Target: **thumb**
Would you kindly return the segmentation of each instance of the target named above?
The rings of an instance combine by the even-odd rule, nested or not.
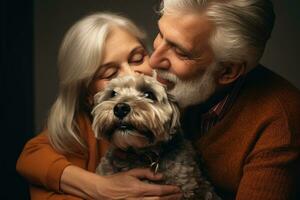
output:
[[[133,176],[140,179],[147,179],[155,181],[157,180],[161,180],[163,177],[164,176],[160,173],[156,173],[156,174],[148,168],[136,168],[138,169],[133,169],[129,171],[128,170],[129,175]]]

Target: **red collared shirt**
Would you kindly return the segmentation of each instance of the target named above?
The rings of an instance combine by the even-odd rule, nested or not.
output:
[[[216,123],[220,121],[229,110],[233,104],[243,84],[245,78],[241,77],[235,84],[230,92],[219,102],[215,105],[206,113],[202,114],[201,119],[201,126],[200,131],[201,129],[201,135],[202,135],[208,132]]]

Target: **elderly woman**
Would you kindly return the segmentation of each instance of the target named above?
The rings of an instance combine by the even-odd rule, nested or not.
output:
[[[155,175],[148,169],[135,169],[130,171],[109,176],[100,176],[93,173],[108,145],[103,141],[97,141],[91,128],[91,117],[90,113],[94,94],[103,89],[111,78],[132,73],[142,73],[151,75],[147,52],[142,42],[144,35],[130,20],[118,15],[107,13],[98,13],[83,18],[70,28],[65,37],[60,49],[58,62],[59,66],[59,90],[57,98],[52,107],[48,119],[46,129],[40,134],[27,143],[17,162],[17,171],[31,183],[30,189],[31,199],[109,199],[179,199],[181,195],[178,187],[173,186],[148,184],[140,181],[140,179],[159,180],[163,177],[159,174]]]

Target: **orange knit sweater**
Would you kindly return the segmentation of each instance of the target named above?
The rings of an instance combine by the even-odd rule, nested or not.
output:
[[[64,169],[68,166],[72,164],[92,172],[95,172],[96,168],[99,163],[100,159],[105,153],[109,145],[104,140],[96,140],[92,130],[90,121],[87,116],[81,115],[78,118],[78,123],[81,131],[81,135],[85,140],[88,147],[88,154],[79,152],[76,154],[66,156],[58,153],[51,147],[47,135],[47,130],[27,142],[17,162],[17,171],[30,182],[30,194],[32,200],[79,200],[80,198],[69,195],[63,194],[59,191],[60,182],[60,178]]]
[[[258,67],[247,75],[245,82],[235,102],[224,118],[213,127],[209,132],[199,139],[194,140],[194,144],[204,161],[208,176],[224,199],[253,200],[290,200],[295,198],[296,183],[299,179],[300,119],[300,92],[284,80],[263,67]],[[72,163],[93,172],[98,163],[100,156],[104,154],[107,144],[102,142],[98,144],[93,136],[88,119],[82,118],[80,124],[87,142],[89,147],[89,155],[85,157],[80,155],[66,157],[56,153],[50,145],[44,132],[27,143],[17,163],[17,169],[31,184],[31,198],[35,200],[52,199],[78,199],[67,195],[58,194],[60,176],[64,168]],[[199,123],[201,116],[193,116],[193,123]]]

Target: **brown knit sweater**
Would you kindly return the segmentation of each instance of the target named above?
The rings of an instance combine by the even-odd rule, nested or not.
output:
[[[193,141],[203,159],[208,176],[224,199],[253,200],[288,200],[295,199],[296,184],[299,179],[300,119],[300,92],[284,80],[263,67],[258,67],[247,75],[244,85],[232,107],[220,122],[215,125],[208,133]],[[89,147],[89,155],[63,156],[53,151],[44,132],[27,143],[17,163],[17,169],[31,184],[31,198],[35,200],[52,199],[78,199],[68,195],[58,194],[60,177],[64,168],[71,164],[79,166],[90,171],[94,171],[100,156],[104,154],[107,144],[102,143],[98,145],[94,137],[87,118],[81,118],[80,126]],[[200,116],[193,116],[193,123],[199,123]],[[45,188],[53,191],[47,191]]]
[[[296,189],[296,182],[300,179],[299,175],[300,167],[299,163],[300,137],[300,92],[280,77],[263,67],[258,67],[248,74],[244,84],[235,102],[230,110],[221,121],[214,126],[210,131],[200,138],[195,140],[195,145],[201,155],[206,166],[207,172],[211,180],[225,199],[252,200],[287,200],[296,199],[295,195]],[[199,123],[200,117],[194,116],[194,123]]]

